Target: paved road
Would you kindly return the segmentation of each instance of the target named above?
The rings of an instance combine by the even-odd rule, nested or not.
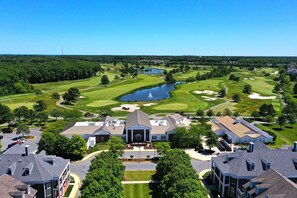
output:
[[[23,145],[29,145],[30,147],[30,151],[32,152],[36,151],[38,147],[38,143],[40,139],[40,135],[41,133],[39,128],[30,128],[30,132],[31,131],[29,135],[32,135],[36,137],[36,138],[31,140],[27,140]],[[11,142],[12,144],[15,140],[12,139],[21,136],[19,135],[14,132],[12,133],[4,133],[0,134],[3,135],[2,144],[2,151],[6,149]]]
[[[92,158],[93,160],[95,156],[92,157],[82,162],[70,164],[70,168],[73,173],[79,176],[81,180],[85,179],[85,177],[91,164]],[[131,162],[127,161],[129,162],[124,162],[125,167],[126,165],[126,170],[130,171],[134,170],[135,171],[154,170],[155,170],[156,166],[156,163],[150,162],[134,162],[136,161]],[[201,172],[202,170],[209,169],[210,167],[210,162],[208,161],[203,161],[192,159],[191,161],[192,165],[197,172]],[[144,153],[144,156],[146,156],[146,153],[148,152],[142,152],[140,153]],[[125,154],[127,155],[131,152],[129,151]]]

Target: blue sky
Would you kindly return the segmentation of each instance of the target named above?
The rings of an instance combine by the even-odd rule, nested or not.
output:
[[[86,0],[0,0],[0,54],[61,54],[61,46],[63,46],[64,54],[89,54],[102,55],[107,54],[122,55],[126,54],[131,55],[226,55],[287,56],[297,56],[297,0]]]

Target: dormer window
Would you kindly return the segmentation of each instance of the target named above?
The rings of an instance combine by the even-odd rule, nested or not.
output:
[[[255,163],[253,162],[249,159],[246,161],[247,165],[247,170],[249,171],[253,171],[255,168]]]
[[[30,175],[30,171],[28,167],[27,169],[26,167],[24,175],[26,176]]]
[[[263,170],[267,170],[270,169],[271,165],[269,161],[265,159],[262,159]]]

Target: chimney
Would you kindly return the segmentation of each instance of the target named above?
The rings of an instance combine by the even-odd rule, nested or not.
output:
[[[295,141],[294,144],[293,148],[293,152],[297,152],[297,141]]]
[[[252,142],[249,143],[248,152],[253,152],[254,150],[254,143]]]
[[[29,145],[26,145],[25,148],[25,156],[29,156],[29,152],[30,154],[29,149]]]

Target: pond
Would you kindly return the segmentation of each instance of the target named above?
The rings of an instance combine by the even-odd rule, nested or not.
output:
[[[138,73],[141,74],[154,74],[152,75],[159,74],[163,74],[164,72],[164,70],[163,69],[149,68],[145,68],[142,70],[138,70]]]
[[[139,102],[156,101],[165,99],[171,97],[170,92],[171,91],[175,89],[175,85],[182,84],[184,83],[182,82],[178,82],[174,84],[164,84],[156,86],[149,88],[145,88],[134,92],[129,94],[124,95],[119,99],[120,101],[129,102]]]

